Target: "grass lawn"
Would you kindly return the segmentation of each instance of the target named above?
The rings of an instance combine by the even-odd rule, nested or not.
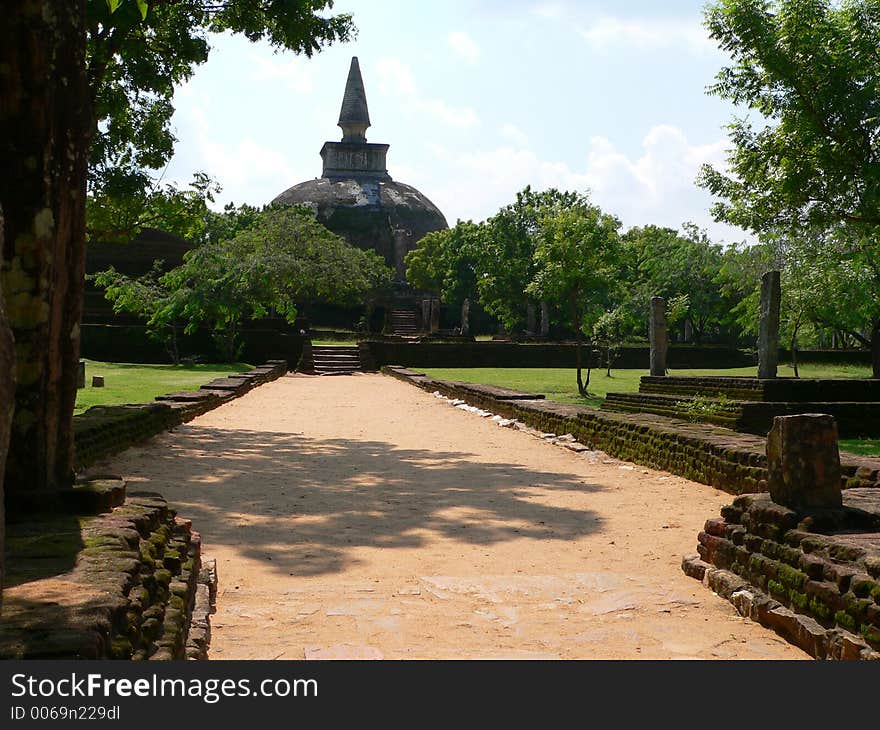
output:
[[[496,385],[523,391],[542,393],[550,400],[598,408],[608,392],[638,392],[640,376],[649,374],[647,370],[612,370],[612,377],[607,377],[604,370],[592,370],[589,388],[590,397],[582,399],[577,392],[575,369],[487,368],[461,368],[455,369],[417,368],[437,379]],[[871,376],[871,369],[867,366],[837,366],[816,364],[799,367],[801,378],[866,378]],[[855,454],[880,456],[880,439],[840,439],[840,448]],[[732,369],[670,370],[670,375],[689,376],[716,375],[721,376],[755,375],[755,367]],[[794,372],[787,366],[780,366],[779,376],[792,377]]]
[[[252,366],[240,363],[230,364],[156,365],[109,363],[86,360],[86,388],[78,391],[75,413],[79,413],[92,406],[99,405],[113,405],[151,402],[156,396],[177,391],[194,389],[216,378],[244,371]],[[103,375],[105,379],[105,388],[92,388],[91,383],[92,375]]]
[[[589,388],[590,398],[581,398],[577,391],[575,369],[505,368],[417,368],[435,378],[501,386],[523,391],[542,393],[550,400],[598,408],[608,392],[637,392],[641,376],[649,374],[647,370],[624,369],[612,370],[611,377],[606,376],[605,370],[592,370]],[[802,365],[799,369],[802,378],[866,378],[871,376],[871,369],[867,366]],[[755,376],[756,367],[692,370],[670,370],[669,375],[686,376]],[[779,376],[792,377],[793,371],[787,366],[779,366]]]

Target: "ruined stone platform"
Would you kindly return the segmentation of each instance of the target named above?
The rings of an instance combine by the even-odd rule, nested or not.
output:
[[[504,398],[497,398],[495,387],[437,380],[404,368],[392,366],[383,368],[384,372],[430,392],[436,391],[508,418],[519,420],[542,431],[558,434],[571,434],[583,445],[604,451],[612,456],[673,473],[736,494],[763,492],[767,487],[766,438],[711,424],[695,422],[652,413],[627,413],[603,411],[534,398],[534,394],[523,394],[523,398],[516,398],[516,391],[504,390]],[[859,456],[841,452],[843,488],[880,488],[880,458]]]
[[[178,517],[159,494],[126,494],[124,481],[117,477],[83,473],[87,467],[138,442],[186,422],[287,372],[287,362],[279,360],[223,380],[225,388],[173,393],[158,397],[155,403],[93,407],[74,418],[77,466],[82,475],[71,488],[37,499],[7,492],[6,580],[0,638],[0,659],[206,659],[210,633],[209,617],[216,592],[216,568],[201,565],[201,540],[189,521]]]
[[[790,378],[762,379],[747,377],[661,377],[645,376],[641,380],[639,393],[609,393],[601,407],[603,411],[627,413],[646,413],[719,425],[742,432],[764,435],[769,431],[774,417],[807,413],[826,413],[836,419],[841,437],[850,438],[880,435],[880,379],[800,379]]]
[[[6,544],[7,575],[4,590],[3,620],[0,624],[0,659],[159,659],[206,658],[209,628],[212,569],[202,570],[200,538],[188,520],[179,519],[161,496],[142,492],[123,496],[123,502],[99,514],[76,512],[33,514],[7,525]]]
[[[731,601],[740,613],[774,630],[816,658],[880,660],[880,489],[854,489],[843,492],[843,509],[799,513],[773,502],[769,494],[744,495],[722,510],[721,517],[710,519],[698,536],[697,555],[685,556],[681,565],[685,573],[701,581],[720,596]]]

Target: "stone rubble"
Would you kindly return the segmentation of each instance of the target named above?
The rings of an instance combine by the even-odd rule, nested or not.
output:
[[[464,400],[446,397],[439,391],[435,391],[431,394],[436,398],[458,409],[490,420],[502,428],[514,428],[536,438],[566,449],[578,454],[591,463],[620,464],[618,460],[611,458],[604,452],[592,449],[578,442],[573,434],[567,433],[560,436],[535,429],[520,421],[506,418],[502,416],[469,404]]]

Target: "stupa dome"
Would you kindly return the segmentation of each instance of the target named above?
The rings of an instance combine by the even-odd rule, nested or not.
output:
[[[312,208],[321,223],[358,248],[377,251],[396,272],[398,283],[405,284],[404,257],[426,233],[447,228],[447,221],[439,209],[423,194],[411,186],[392,180],[386,169],[386,155],[390,145],[368,143],[365,135],[370,122],[365,92],[357,57],[351,63],[338,124],[343,130],[342,142],[326,142],[321,151],[323,162],[322,177],[295,185],[277,196],[272,202],[304,205]]]

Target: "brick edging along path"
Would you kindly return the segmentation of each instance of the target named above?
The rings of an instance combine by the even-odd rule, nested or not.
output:
[[[766,492],[767,467],[765,438],[703,423],[693,423],[652,414],[616,413],[547,401],[530,394],[507,390],[500,396],[497,387],[437,380],[415,371],[387,365],[382,372],[425,390],[460,399],[503,416],[519,420],[532,427],[559,434],[571,434],[581,443],[619,458],[666,471],[736,494]],[[865,488],[880,487],[880,458],[862,457],[841,451],[844,488]]]

